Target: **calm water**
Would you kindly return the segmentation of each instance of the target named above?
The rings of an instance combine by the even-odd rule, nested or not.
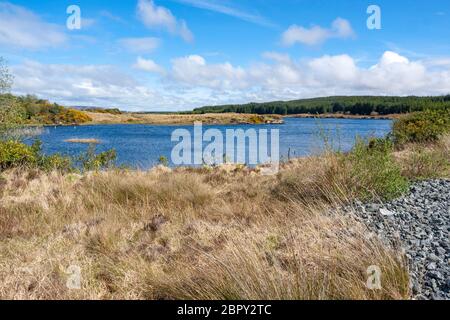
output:
[[[173,148],[177,143],[171,141],[171,135],[174,129],[182,128],[193,132],[193,126],[167,126],[145,125],[98,125],[94,126],[66,127],[48,127],[40,137],[43,143],[43,149],[46,154],[60,153],[74,156],[87,149],[87,145],[68,143],[63,141],[74,138],[87,139],[93,138],[101,140],[101,144],[97,146],[97,151],[103,151],[114,148],[117,152],[118,157],[117,164],[123,164],[144,169],[151,167],[157,164],[160,156],[166,156],[169,160]],[[388,120],[316,119],[306,119],[286,118],[284,125],[264,125],[260,126],[246,125],[204,126],[203,130],[214,128],[224,133],[226,129],[280,129],[280,155],[287,158],[289,153],[291,157],[308,155],[319,152],[323,147],[323,132],[331,138],[333,146],[345,151],[350,149],[354,143],[356,137],[385,136],[391,129],[392,122]]]

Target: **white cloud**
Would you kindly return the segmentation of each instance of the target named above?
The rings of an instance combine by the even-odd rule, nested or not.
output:
[[[192,55],[190,56],[174,59],[172,62],[171,78],[175,81],[191,85],[218,88],[229,88],[239,86],[245,86],[245,72],[242,68],[233,66],[227,62],[220,64],[207,64],[205,59],[201,56],[197,55]]]
[[[355,32],[353,30],[349,21],[338,17],[338,18],[333,21],[331,31],[331,37],[344,38],[348,38],[353,37],[355,36]]]
[[[294,99],[335,95],[441,95],[450,93],[450,65],[445,63],[449,58],[441,57],[435,61],[413,61],[394,52],[386,51],[376,63],[369,67],[362,67],[349,55],[327,55],[311,59],[294,59],[286,55],[272,52],[264,54],[264,58],[269,59],[246,67],[235,66],[228,62],[218,63],[210,63],[202,56],[194,55],[173,59],[170,68],[165,70],[151,59],[138,58],[134,68],[159,75],[160,79],[146,78],[152,83],[143,83],[111,66],[85,65],[50,65],[29,61],[11,68],[16,80],[13,92],[21,94],[33,93],[57,102],[73,105],[117,106],[126,110],[184,110],[204,105]]]
[[[435,58],[431,59],[426,59],[422,61],[425,66],[430,67],[449,67],[450,69],[450,58]]]
[[[141,57],[138,57],[136,62],[133,66],[133,68],[144,71],[152,73],[163,74],[165,74],[165,69],[150,59],[145,59]]]
[[[160,46],[160,41],[158,38],[152,37],[145,37],[143,38],[128,38],[120,39],[119,42],[122,46],[131,52],[138,53],[150,53],[152,52]]]
[[[301,26],[293,25],[288,28],[282,35],[281,43],[286,46],[291,46],[297,43],[299,43],[310,46],[319,45],[323,43],[327,40],[331,38],[349,38],[354,36],[355,34],[351,26],[350,22],[342,18],[338,18],[333,21],[332,25],[329,29],[318,26],[313,26],[310,28],[306,28]]]
[[[364,72],[364,76],[361,80],[361,84],[371,89],[380,90],[385,93],[401,92],[404,94],[415,94],[416,92],[432,90],[440,91],[443,93],[450,91],[450,79],[433,71],[429,71],[424,64],[418,61],[414,62],[409,61],[406,57],[401,56],[395,52],[387,51],[383,55],[379,62]],[[437,80],[442,83],[434,83]]]
[[[379,65],[385,66],[386,67],[390,65],[401,64],[409,64],[409,59],[400,55],[397,53],[390,51],[386,51],[383,55],[379,63]]]
[[[58,64],[44,64],[28,60],[19,65],[12,66],[11,70],[15,77],[13,92],[17,94],[24,94],[33,93],[43,98],[69,106],[79,105],[113,107],[119,107],[125,110],[173,110],[180,107],[187,108],[187,102],[181,97],[174,98],[171,94],[139,82],[129,75],[112,66],[106,65],[80,65]]]
[[[153,29],[158,28],[162,28],[173,34],[181,36],[184,40],[188,42],[192,42],[194,38],[192,33],[184,20],[179,20],[172,14],[170,10],[164,7],[156,5],[153,0],[139,0],[137,7],[137,12],[139,19],[143,22],[146,27]]]
[[[38,16],[28,9],[5,2],[0,2],[0,45],[10,46],[19,48],[32,49],[34,50],[44,48],[59,46],[67,41],[67,37],[62,30],[62,27],[45,22]]]
[[[308,66],[311,73],[320,83],[327,83],[329,84],[339,80],[340,83],[345,82],[354,81],[358,74],[358,69],[354,61],[351,57],[347,55],[343,55],[331,56],[326,55],[322,57],[314,59],[308,62]]]
[[[442,63],[443,59],[433,63],[428,60],[427,64],[420,61],[412,61],[394,52],[387,51],[380,58],[378,63],[368,68],[358,67],[356,60],[347,54],[333,56],[327,55],[318,58],[295,61],[286,55],[272,52],[263,54],[264,58],[270,59],[271,63],[260,62],[245,68],[234,66],[227,62],[223,63],[209,64],[203,57],[196,55],[174,59],[166,79],[190,89],[194,90],[199,87],[211,89],[217,94],[227,92],[242,92],[242,102],[246,102],[244,98],[249,92],[259,92],[261,97],[267,97],[271,94],[271,99],[287,99],[293,96],[297,98],[339,94],[407,95],[413,94],[420,95],[437,95],[450,93],[450,66]],[[434,66],[430,69],[427,65]]]

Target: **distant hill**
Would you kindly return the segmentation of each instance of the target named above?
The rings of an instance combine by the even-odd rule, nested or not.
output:
[[[287,101],[279,101],[260,103],[254,103],[230,105],[210,106],[194,109],[193,113],[226,113],[230,112],[237,113],[266,114],[288,115],[308,113],[313,114],[336,113],[342,113],[356,115],[370,115],[377,114],[382,115],[406,113],[428,109],[445,109],[450,108],[450,95],[445,96],[423,97],[411,96],[407,97],[383,96],[337,96]]]
[[[101,107],[83,106],[73,106],[70,108],[84,111],[91,112],[104,113],[117,114],[121,114],[123,113],[120,109],[116,108],[107,108]]]
[[[83,110],[90,109],[104,109],[100,107],[84,106],[72,106],[69,108],[85,111]]]

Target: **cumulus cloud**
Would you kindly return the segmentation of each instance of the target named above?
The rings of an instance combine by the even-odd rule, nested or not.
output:
[[[19,65],[13,66],[11,70],[15,77],[13,92],[17,94],[24,94],[33,93],[43,98],[70,106],[75,105],[100,106],[109,107],[113,106],[128,110],[143,110],[155,108],[160,110],[173,109],[178,106],[175,102],[180,103],[182,107],[186,105],[181,98],[175,99],[162,91],[154,89],[137,81],[129,75],[112,66],[106,65],[81,65],[59,64],[44,64],[28,60]]]
[[[160,28],[164,29],[172,34],[180,35],[184,40],[188,42],[192,42],[194,38],[192,33],[184,20],[179,20],[172,14],[170,10],[164,7],[156,5],[153,0],[139,0],[137,7],[137,13],[139,18],[144,24],[146,26],[151,29]]]
[[[241,87],[245,86],[245,72],[242,68],[233,66],[227,62],[220,64],[207,64],[206,60],[201,56],[197,55],[190,55],[190,56],[178,58],[173,60],[172,63],[171,77],[174,81],[191,85],[218,88],[222,88]]]
[[[364,76],[361,80],[361,84],[371,89],[382,90],[386,92],[401,92],[409,94],[413,94],[419,92],[425,88],[428,90],[442,90],[441,93],[445,92],[444,90],[450,91],[449,82],[449,78],[432,71],[429,71],[423,63],[418,61],[412,62],[408,59],[394,52],[388,51],[383,54],[379,62],[368,70],[365,71]],[[432,84],[437,80],[443,83]],[[448,87],[441,87],[445,85]],[[430,86],[436,86],[433,88]]]
[[[21,65],[12,67],[12,71],[16,77],[15,82],[15,87],[20,88],[21,91],[28,92],[39,92],[52,95],[57,91],[62,96],[68,97],[78,93],[89,96],[100,94],[108,87],[129,87],[135,85],[134,79],[125,76],[113,67],[105,65],[75,65],[43,64],[31,60],[27,60]]]
[[[112,106],[119,106],[126,110],[179,110],[188,109],[204,105],[294,99],[335,95],[441,95],[450,93],[450,65],[446,63],[447,59],[443,57],[434,62],[417,60],[413,61],[392,51],[387,51],[379,58],[378,62],[368,67],[359,66],[356,60],[348,55],[326,55],[311,59],[294,59],[284,54],[273,52],[263,54],[265,60],[246,67],[235,66],[228,62],[218,63],[210,63],[199,54],[172,59],[171,67],[165,70],[152,60],[139,57],[133,67],[157,75],[161,78],[153,84],[144,84],[111,66],[46,65],[31,61],[26,61],[21,65],[11,67],[16,79],[14,92],[22,94],[34,93],[61,103]]]
[[[383,54],[375,65],[367,68],[358,67],[356,60],[347,54],[333,56],[327,55],[312,59],[302,60],[294,60],[287,55],[271,52],[263,54],[263,58],[270,59],[270,63],[262,62],[244,68],[227,63],[208,63],[202,56],[194,55],[172,60],[172,67],[167,76],[169,80],[190,88],[202,87],[220,91],[238,90],[242,92],[258,90],[265,93],[274,92],[274,98],[284,98],[285,92],[298,93],[297,97],[339,94],[384,94],[398,95],[421,94],[450,94],[450,66],[442,64],[442,59],[434,64],[432,62],[412,61],[394,52],[388,51]],[[436,63],[440,66],[436,70]],[[426,67],[433,64],[433,68]]]
[[[66,42],[67,38],[61,27],[44,21],[37,15],[28,9],[5,2],[0,2],[0,45],[10,46],[20,48],[30,49],[34,50],[39,49],[58,46]]]
[[[136,62],[133,66],[133,68],[144,71],[152,73],[163,74],[165,74],[165,69],[150,59],[145,59],[141,57],[138,57]]]
[[[322,57],[314,59],[308,62],[309,71],[312,76],[314,76],[315,80],[321,83],[331,84],[338,80],[341,83],[354,81],[358,76],[358,72],[359,72],[354,60],[348,55],[340,55],[332,56],[326,55]]]
[[[119,40],[119,44],[123,46],[126,49],[131,52],[138,53],[150,53],[152,52],[160,46],[160,41],[158,38],[152,37],[144,37],[142,38],[127,38],[121,39]]]
[[[353,30],[349,21],[341,18],[337,18],[337,19],[333,21],[331,28],[325,28],[318,26],[314,26],[307,28],[301,26],[293,25],[288,28],[282,35],[281,41],[283,45],[287,46],[291,46],[299,43],[310,46],[319,45],[323,43],[327,40],[331,38],[349,38],[354,36],[355,34]]]

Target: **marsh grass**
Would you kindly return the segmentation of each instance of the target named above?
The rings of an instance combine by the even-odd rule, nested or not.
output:
[[[282,164],[279,174],[272,176],[261,175],[258,169],[233,166],[170,169],[163,166],[147,171],[112,169],[101,171],[87,171],[82,174],[24,169],[14,169],[3,173],[0,182],[0,294],[0,298],[19,299],[345,299],[410,299],[408,267],[400,248],[386,245],[350,212],[343,213],[339,208],[351,205],[355,200],[374,201],[394,198],[407,190],[409,181],[420,178],[444,177],[448,174],[449,138],[445,135],[436,143],[403,145],[402,151],[396,151],[389,139],[359,140],[348,154],[327,149],[322,155],[290,160]],[[81,267],[82,290],[69,290],[66,285],[68,267],[73,265]],[[370,265],[381,268],[381,290],[369,290],[366,285]]]
[[[345,184],[340,188],[328,184],[328,176],[344,174],[334,167],[341,165],[341,158],[330,155],[322,158],[309,158],[284,164],[280,176],[260,176],[256,170],[180,169],[172,171],[159,168],[149,171],[112,170],[86,173],[82,175],[13,170],[3,174],[4,179],[0,209],[0,298],[25,299],[328,299],[404,299],[409,297],[407,266],[398,251],[385,246],[351,215],[345,215],[333,209],[343,203],[342,195],[346,194]],[[366,288],[367,268],[373,264],[382,268],[382,290],[373,291]],[[67,268],[72,265],[80,266],[82,273],[82,290],[71,290],[66,287]],[[286,184],[285,179],[298,180],[296,185]],[[283,197],[278,193],[273,190],[283,190]],[[336,185],[346,180],[336,179]]]
[[[366,141],[358,138],[353,149],[347,153],[333,152],[330,148],[321,156],[299,159],[294,161],[299,165],[289,167],[280,173],[280,181],[272,191],[281,199],[288,200],[293,197],[305,204],[325,202],[331,204],[348,203],[356,198],[362,201],[379,200],[388,200],[399,196],[408,190],[409,184],[407,178],[402,175],[402,168],[393,155],[393,148],[389,141],[381,139]]]

